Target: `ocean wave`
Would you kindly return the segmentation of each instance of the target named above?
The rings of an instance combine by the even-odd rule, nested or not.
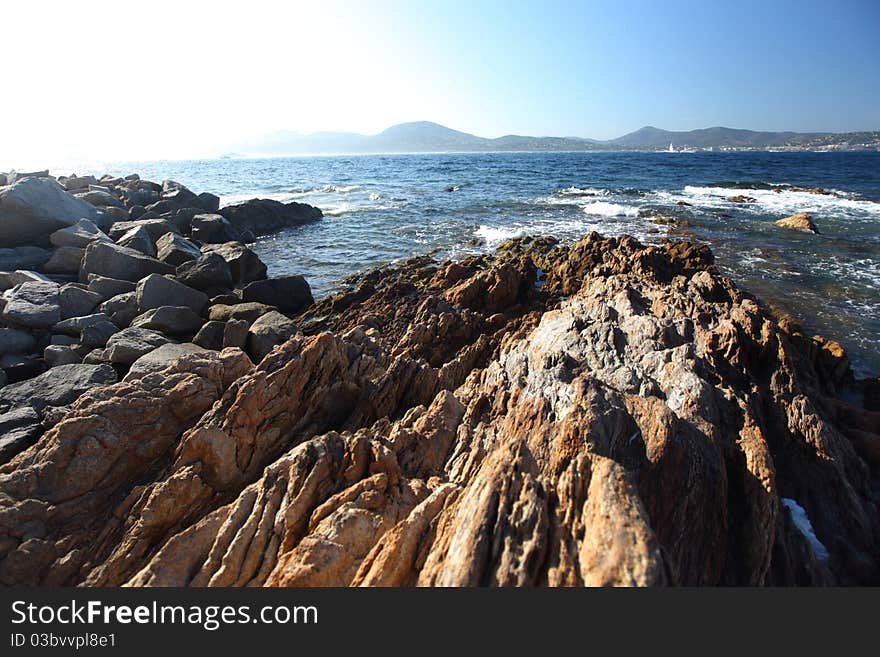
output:
[[[487,247],[492,248],[507,240],[524,235],[524,228],[502,228],[485,225],[481,225],[474,232],[475,235],[485,241]]]
[[[557,194],[561,196],[588,197],[608,196],[610,192],[606,189],[588,188],[579,188],[574,186],[558,191]]]
[[[601,201],[597,201],[586,205],[582,207],[583,212],[589,215],[595,215],[609,217],[616,217],[620,216],[631,217],[636,217],[639,213],[639,209],[635,207]]]
[[[705,207],[726,207],[737,206],[746,210],[753,209],[776,214],[792,214],[798,212],[804,212],[820,214],[849,215],[853,212],[867,214],[873,217],[880,216],[880,203],[836,194],[819,194],[798,190],[789,190],[778,187],[767,189],[748,189],[748,194],[743,194],[743,189],[737,187],[685,186],[680,199],[695,205]],[[755,200],[748,203],[734,203],[728,199],[741,195],[748,196]]]

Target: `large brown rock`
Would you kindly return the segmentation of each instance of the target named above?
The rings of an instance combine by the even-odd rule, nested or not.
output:
[[[819,230],[808,213],[797,213],[788,217],[778,220],[774,222],[777,227],[804,232],[815,233],[819,233]]]
[[[835,381],[821,373],[842,362],[832,351],[783,329],[756,301],[714,270],[709,250],[686,242],[646,248],[631,238],[605,239],[594,234],[569,247],[524,243],[441,267],[422,257],[353,278],[347,289],[310,307],[293,321],[304,331],[276,347],[254,369],[238,349],[185,356],[166,369],[87,392],[33,445],[0,468],[0,583],[11,584],[238,586],[412,586],[868,584],[880,578],[880,528],[873,446],[880,437],[880,420],[838,398]],[[538,266],[544,271],[543,286],[536,286]]]

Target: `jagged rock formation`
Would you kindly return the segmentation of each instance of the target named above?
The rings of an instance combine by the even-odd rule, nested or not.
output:
[[[880,578],[880,523],[877,480],[880,414],[841,402],[839,392],[851,382],[845,355],[835,343],[806,337],[791,320],[776,321],[759,303],[714,270],[708,248],[683,242],[654,247],[592,235],[569,248],[547,240],[516,240],[495,254],[439,265],[424,257],[355,277],[344,292],[318,302],[294,320],[302,330],[254,366],[238,348],[191,354],[160,373],[129,374],[123,382],[85,392],[34,445],[0,468],[0,582],[5,584],[164,585],[559,585],[876,584]]]

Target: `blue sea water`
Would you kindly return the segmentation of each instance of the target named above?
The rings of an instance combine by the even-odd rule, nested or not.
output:
[[[441,259],[488,250],[512,235],[545,234],[572,241],[594,230],[605,235],[630,234],[647,243],[687,238],[711,244],[721,270],[769,303],[800,318],[808,330],[838,340],[848,349],[859,375],[880,375],[880,152],[740,152],[703,152],[695,153],[516,153],[387,155],[106,163],[91,172],[125,174],[136,172],[150,180],[175,179],[194,190],[218,193],[224,205],[255,197],[310,203],[324,210],[324,221],[262,238],[254,245],[273,275],[303,273],[319,296],[333,291],[345,275],[435,249]],[[772,222],[796,212],[810,212],[821,233],[817,235],[780,230]],[[821,187],[834,195],[820,195],[797,191],[775,191],[770,185]],[[752,197],[754,202],[736,203],[728,200],[737,194]]]

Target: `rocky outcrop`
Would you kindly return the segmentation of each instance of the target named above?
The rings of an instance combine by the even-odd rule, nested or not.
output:
[[[520,240],[502,246],[497,254],[439,265],[426,256],[353,277],[343,291],[311,306],[291,321],[299,330],[254,365],[239,349],[174,355],[169,366],[86,392],[26,450],[0,468],[0,581],[4,584],[247,586],[500,585],[645,585],[876,584],[880,579],[876,449],[880,430],[878,414],[846,403],[840,394],[852,374],[839,372],[840,355],[774,318],[755,300],[717,272],[708,248],[684,242],[646,248],[631,238],[605,239],[594,234],[567,248],[546,240]]]
[[[810,215],[806,213],[798,213],[774,222],[776,226],[785,229],[794,230],[818,234],[819,230],[813,221]]]
[[[324,216],[319,209],[309,205],[295,202],[285,203],[267,199],[253,199],[243,203],[227,206],[217,211],[240,233],[249,232],[257,236],[277,231],[283,228],[302,225],[320,220]]]
[[[98,211],[94,206],[69,194],[54,180],[47,177],[24,177],[7,187],[0,188],[0,244],[10,246],[45,243],[53,232],[75,224],[83,218],[98,224]]]

